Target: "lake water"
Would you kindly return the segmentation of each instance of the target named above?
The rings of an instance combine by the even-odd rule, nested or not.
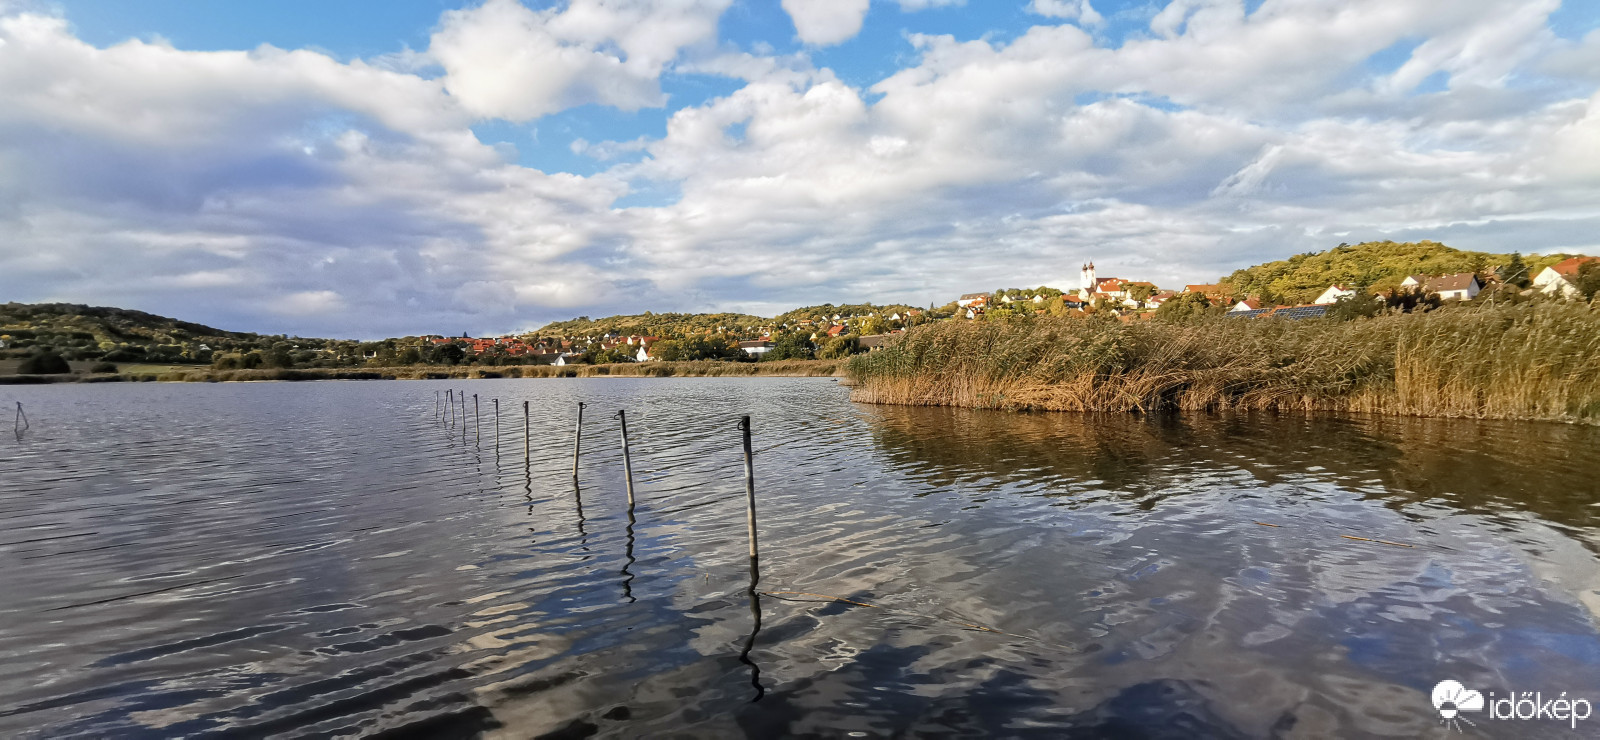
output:
[[[1534,691],[1600,702],[1600,430],[1570,426],[1417,419],[1035,415],[855,405],[832,379],[593,379],[551,380],[0,386],[6,425],[21,400],[32,429],[0,439],[0,736],[326,736],[330,735],[564,737],[987,736],[1290,737],[1455,735],[1430,704],[1429,691],[1444,678],[1487,692]],[[753,414],[762,555],[760,581],[751,597],[738,417]],[[1600,723],[1497,720],[1467,713],[1469,737],[1597,737]],[[437,418],[435,391],[478,393],[482,426],[461,419]],[[628,510],[615,409],[627,409],[637,506]],[[569,480],[576,402],[588,402],[580,486]],[[523,453],[521,402],[530,401],[529,459]],[[492,399],[503,409],[497,446]]]

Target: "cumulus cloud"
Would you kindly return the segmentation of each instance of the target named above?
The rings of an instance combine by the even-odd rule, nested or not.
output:
[[[364,62],[304,51],[192,52],[135,40],[100,49],[76,38],[62,18],[21,12],[0,21],[0,270],[0,292],[21,300],[65,299],[127,305],[243,329],[357,336],[514,329],[569,315],[649,310],[754,309],[848,300],[945,301],[959,292],[1025,283],[1072,284],[1079,262],[1168,285],[1202,281],[1256,261],[1366,238],[1437,238],[1463,247],[1600,252],[1600,81],[1588,66],[1600,36],[1565,42],[1550,35],[1548,0],[1268,2],[1250,12],[1233,0],[1173,0],[1149,18],[1149,30],[1113,40],[1094,35],[1088,2],[1034,0],[1035,14],[1078,20],[967,40],[909,33],[901,68],[863,88],[813,64],[811,51],[778,57],[757,44],[717,44],[716,21],[727,2],[573,2],[543,11],[493,0],[443,17],[428,50]],[[588,136],[562,146],[605,168],[585,177],[520,166],[474,136],[469,126],[487,116],[523,121],[586,102],[626,109],[663,104],[662,75],[715,75],[733,81],[729,91],[671,111],[664,130]],[[858,33],[867,2],[786,4],[807,44],[837,43]],[[643,206],[639,194],[668,194]]]
[[[853,38],[860,32],[869,8],[869,0],[782,0],[781,5],[790,16],[799,38],[806,43],[822,46],[837,44]]]
[[[1085,25],[1095,26],[1101,23],[1105,20],[1092,6],[1089,0],[1032,0],[1027,9],[1033,13],[1045,16],[1078,21]]]
[[[630,111],[665,104],[658,77],[683,48],[714,39],[717,20],[732,0],[573,0],[563,9],[532,10],[516,0],[488,0],[478,7],[445,12],[440,28],[433,34],[427,56],[445,69],[444,84],[453,97],[476,116],[523,121],[579,105],[595,103]]]

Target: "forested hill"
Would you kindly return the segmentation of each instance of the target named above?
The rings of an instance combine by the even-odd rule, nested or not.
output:
[[[135,310],[61,303],[41,304],[0,303],[0,357],[18,357],[42,350],[54,351],[69,360],[144,363],[209,363],[217,354],[259,351],[278,359],[284,368],[297,357],[308,362],[321,350],[339,345],[346,353],[354,352],[355,342],[229,331]]]
[[[1259,295],[1270,301],[1282,303],[1302,303],[1310,301],[1332,284],[1371,289],[1393,289],[1410,274],[1438,275],[1464,272],[1495,273],[1508,282],[1524,284],[1545,267],[1571,256],[1566,254],[1538,255],[1521,255],[1460,250],[1432,241],[1405,243],[1383,241],[1339,246],[1323,252],[1304,254],[1235,271],[1222,282],[1237,296]]]
[[[676,337],[715,332],[745,333],[808,320],[827,323],[836,315],[842,317],[864,317],[907,312],[911,306],[900,304],[882,305],[866,304],[824,304],[793,309],[772,318],[736,313],[687,314],[683,313],[650,313],[612,316],[594,319],[585,316],[549,324],[534,332],[539,335],[572,337],[597,336],[613,332],[625,335]]]
[[[533,333],[545,336],[579,337],[603,335],[612,331],[623,335],[672,336],[695,334],[707,331],[738,331],[760,327],[770,321],[757,316],[735,313],[695,314],[646,312],[638,315],[621,315],[592,319],[586,316],[548,324]]]
[[[247,340],[257,338],[255,334],[226,331],[199,324],[128,309],[59,303],[43,304],[13,303],[0,304],[0,334],[23,335],[31,338],[41,335],[70,335],[86,341],[120,343],[159,344],[180,344],[211,339]]]

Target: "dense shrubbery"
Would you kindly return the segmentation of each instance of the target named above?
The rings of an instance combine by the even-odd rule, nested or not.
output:
[[[1125,323],[1042,319],[998,323],[954,322],[919,328],[883,350],[851,359],[849,372],[859,381],[858,400],[903,404],[1088,411],[1263,409],[1335,410],[1400,414],[1600,421],[1600,310],[1581,303],[1543,301],[1458,308],[1347,321],[1211,318],[1185,323],[1151,322]]]
[[[40,351],[23,360],[18,367],[18,374],[63,374],[72,372],[68,362],[59,355],[50,351]]]

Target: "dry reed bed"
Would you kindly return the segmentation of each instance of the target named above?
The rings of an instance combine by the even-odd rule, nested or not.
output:
[[[1464,308],[1346,321],[1217,318],[1192,324],[1149,322],[1130,324],[1077,319],[1029,319],[998,323],[946,322],[912,330],[898,343],[852,360],[847,370],[857,385],[853,400],[879,403],[1029,410],[1148,412],[1172,410],[1276,410],[1365,412],[1382,414],[1600,422],[1600,311],[1586,304],[1553,302]]]

